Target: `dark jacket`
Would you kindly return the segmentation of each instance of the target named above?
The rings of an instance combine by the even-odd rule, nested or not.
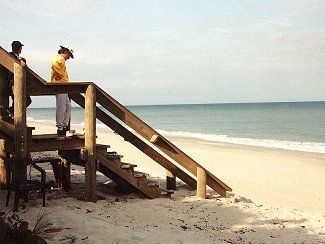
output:
[[[11,95],[12,93],[12,89],[14,81],[14,74],[12,72],[8,71],[8,75],[6,76],[9,78],[7,78],[9,82],[9,88]],[[16,54],[13,52],[9,52],[10,55],[18,61],[20,62],[21,60],[25,62],[26,64],[26,59],[22,58],[17,58]]]

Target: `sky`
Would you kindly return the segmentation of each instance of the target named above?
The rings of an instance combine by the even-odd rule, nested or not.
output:
[[[325,101],[325,0],[273,0],[269,1],[255,0],[196,1],[156,0],[139,1],[131,0],[73,0],[29,1],[1,0],[0,5],[1,20],[0,45],[8,51],[13,40],[19,40],[25,45],[21,56],[26,58],[28,66],[45,79],[49,80],[51,59],[55,56],[60,44],[73,48],[75,59],[67,60],[67,67],[71,81],[93,81],[122,103],[127,105],[206,103],[276,102],[281,101]],[[33,107],[41,107],[54,106],[54,97],[33,98]]]

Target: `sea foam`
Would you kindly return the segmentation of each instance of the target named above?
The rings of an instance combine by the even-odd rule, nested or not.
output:
[[[243,145],[262,147],[283,149],[307,152],[321,153],[325,153],[325,143],[315,142],[302,142],[294,141],[272,140],[264,139],[242,138],[233,137],[226,135],[219,135],[199,133],[195,133],[180,131],[167,131],[158,129],[157,131],[163,135],[167,136],[176,137],[190,138],[204,140],[201,143],[213,145],[217,145],[217,143],[227,143]]]

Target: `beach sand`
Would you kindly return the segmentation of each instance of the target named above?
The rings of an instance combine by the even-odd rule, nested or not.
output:
[[[208,199],[201,200],[195,196],[196,192],[190,189],[181,181],[177,181],[178,188],[169,200],[165,198],[149,200],[136,193],[128,195],[117,195],[117,200],[110,193],[111,182],[104,176],[99,173],[97,179],[100,189],[100,195],[106,198],[95,203],[86,203],[66,194],[47,194],[52,198],[46,201],[52,230],[46,237],[49,243],[88,243],[325,243],[325,154],[300,153],[292,151],[223,144],[211,145],[201,141],[182,138],[170,138],[173,143],[231,187],[234,191],[226,198],[222,198],[215,192],[208,188]],[[110,145],[112,150],[124,155],[123,162],[138,164],[137,170],[148,173],[163,186],[165,182],[165,170],[121,137],[111,132],[99,130],[97,142]],[[41,206],[41,199],[35,199],[28,202],[25,209],[20,209],[18,214],[33,226],[38,212],[45,210]],[[72,165],[72,182],[75,189],[84,189],[84,168]],[[48,125],[28,123],[38,129],[34,133],[56,133],[56,127]],[[48,179],[53,179],[53,174],[49,165],[41,165],[47,169]],[[3,207],[6,192],[1,191],[1,204]]]

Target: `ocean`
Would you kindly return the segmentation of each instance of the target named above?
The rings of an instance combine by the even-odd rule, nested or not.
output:
[[[288,103],[245,103],[223,104],[196,104],[174,105],[154,105],[128,106],[126,107],[163,135],[199,139],[198,142],[212,145],[222,143],[227,143],[293,150],[307,152],[325,153],[325,102],[292,102]],[[55,108],[29,108],[27,113],[29,121],[35,121],[50,124],[55,124]],[[76,107],[72,109],[72,124],[76,126],[84,126],[84,109]],[[98,120],[98,128],[109,128],[102,124]]]

